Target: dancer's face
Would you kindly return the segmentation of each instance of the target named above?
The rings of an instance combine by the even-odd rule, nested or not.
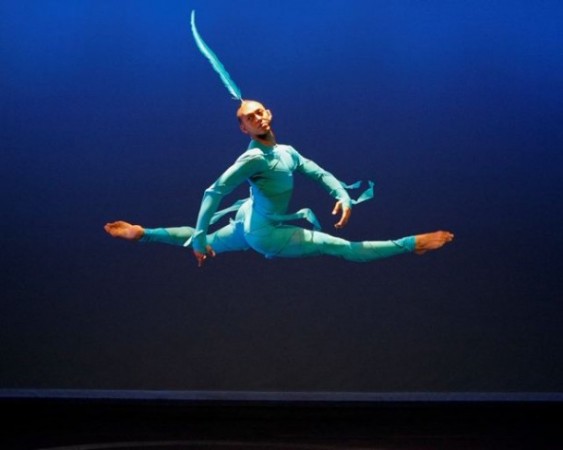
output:
[[[268,134],[271,130],[271,124],[273,116],[270,110],[267,110],[261,103],[254,101],[244,101],[239,109],[238,108],[237,114],[240,124],[241,131],[252,136],[262,136]]]

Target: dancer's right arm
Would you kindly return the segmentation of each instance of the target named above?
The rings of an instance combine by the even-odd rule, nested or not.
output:
[[[223,173],[210,187],[205,190],[198,216],[195,233],[192,240],[193,249],[199,264],[202,262],[198,255],[212,253],[207,244],[206,237],[210,221],[213,215],[217,210],[220,203],[223,197],[231,192],[238,186],[253,175],[261,171],[265,168],[265,161],[262,155],[249,150],[239,157],[236,162]]]

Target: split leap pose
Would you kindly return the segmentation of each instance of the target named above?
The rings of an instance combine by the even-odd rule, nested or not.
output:
[[[300,172],[318,182],[337,200],[332,214],[341,214],[340,219],[334,226],[338,229],[344,227],[350,218],[352,204],[356,202],[350,198],[344,185],[331,174],[312,161],[303,157],[291,146],[278,144],[271,127],[273,114],[259,102],[243,100],[237,114],[242,132],[252,137],[249,147],[205,192],[195,227],[161,228],[147,228],[122,221],[105,224],[105,231],[114,237],[145,242],[156,242],[182,246],[192,245],[198,266],[202,266],[207,257],[226,252],[253,249],[269,258],[278,257],[301,257],[321,255],[337,256],[351,261],[365,262],[410,252],[420,254],[437,249],[453,240],[453,234],[445,230],[405,237],[397,240],[352,242],[318,231],[318,222],[310,210],[306,209],[288,215],[288,208],[293,189],[293,172]],[[224,197],[245,181],[250,183],[250,197],[223,211],[217,212],[218,206]],[[226,213],[237,210],[236,217],[229,224],[208,235],[208,227]],[[316,229],[308,229],[290,225],[286,222],[303,217],[312,223]]]
[[[301,257],[319,255],[337,256],[353,261],[364,262],[413,251],[419,254],[436,249],[453,240],[453,233],[439,231],[387,241],[350,242],[319,231],[320,227],[312,211],[304,209],[292,214],[286,214],[293,189],[293,172],[300,172],[317,181],[337,200],[332,214],[341,214],[340,220],[334,225],[338,229],[344,227],[349,220],[352,205],[372,197],[369,189],[357,200],[350,199],[345,186],[332,175],[313,162],[303,157],[291,146],[277,144],[271,125],[273,114],[260,103],[243,99],[240,89],[234,82],[217,56],[204,41],[196,28],[194,10],[190,17],[192,33],[198,49],[207,58],[225,86],[234,98],[242,102],[237,114],[242,132],[252,137],[249,147],[205,192],[195,228],[189,227],[148,229],[122,221],[105,224],[105,230],[112,236],[129,240],[166,243],[181,246],[191,245],[199,267],[210,256],[225,252],[252,249],[268,257]],[[251,184],[250,197],[237,203],[224,211],[216,212],[222,198],[246,180]],[[226,213],[237,210],[236,217],[226,226],[210,234],[207,228]],[[287,225],[288,221],[300,218],[308,220],[315,226],[313,230]]]

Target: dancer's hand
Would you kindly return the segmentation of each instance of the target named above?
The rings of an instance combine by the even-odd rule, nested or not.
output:
[[[351,215],[352,209],[349,207],[343,207],[342,202],[338,201],[335,206],[332,212],[333,215],[337,215],[340,211],[341,213],[341,217],[339,221],[333,226],[338,229],[339,229],[344,227],[347,223]]]
[[[206,245],[206,253],[202,253],[194,250],[194,252],[193,252],[198,264],[198,267],[202,267],[202,266],[204,262],[207,258],[207,256],[215,257],[216,255],[215,251],[214,251],[210,245]]]

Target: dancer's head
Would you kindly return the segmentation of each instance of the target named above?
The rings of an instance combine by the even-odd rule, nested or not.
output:
[[[253,137],[256,136],[261,137],[271,133],[271,124],[273,116],[270,110],[266,109],[261,103],[251,100],[243,100],[241,105],[237,111],[237,117],[239,121],[241,131]]]

